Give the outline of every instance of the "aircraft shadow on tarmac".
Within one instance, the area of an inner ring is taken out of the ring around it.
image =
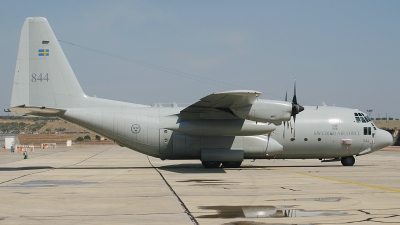
[[[332,165],[328,165],[324,164],[326,165],[297,165],[289,166],[285,165],[273,166],[256,166],[258,165],[250,166],[247,165],[243,166],[243,165],[239,168],[244,169],[259,169],[278,168],[330,168],[337,167],[341,168],[344,166],[340,165],[336,165],[330,164]],[[364,167],[369,166],[371,165],[358,165],[354,167]]]
[[[191,174],[208,173],[206,174],[215,173],[226,173],[224,169],[225,168],[205,168],[200,164],[173,164],[175,165],[170,165],[158,167],[159,170],[162,170],[176,173],[187,174]],[[236,170],[240,170],[240,168],[236,168]]]
[[[33,170],[52,169],[75,170],[109,170],[132,169],[158,169],[172,172],[177,173],[187,174],[194,173],[192,174],[205,173],[225,173],[225,170],[241,170],[262,169],[285,168],[307,168],[338,167],[342,168],[342,165],[306,165],[298,166],[300,165],[292,166],[271,166],[243,165],[239,168],[203,168],[201,164],[173,164],[171,165],[162,166],[158,167],[154,167],[150,165],[145,167],[136,167],[132,166],[120,167],[109,167],[95,166],[97,167],[73,166],[60,167],[42,166],[18,167],[0,167],[0,171],[16,171]],[[358,165],[355,167],[367,167],[372,165]]]

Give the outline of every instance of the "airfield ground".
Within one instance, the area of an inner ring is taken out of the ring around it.
[[[115,145],[101,146],[75,146],[68,148],[37,150],[24,160],[21,154],[0,149],[0,224],[176,224],[322,224],[376,224],[383,223],[400,224],[400,147],[390,147],[372,154],[356,158],[356,164],[352,167],[341,166],[340,162],[322,163],[317,160],[267,160],[245,161],[240,169],[203,169],[199,161],[162,161]]]

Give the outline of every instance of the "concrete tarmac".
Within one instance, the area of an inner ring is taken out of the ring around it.
[[[232,169],[204,169],[198,160],[162,161],[125,148],[114,146],[74,146],[76,147],[40,150],[30,153],[28,159],[23,159],[22,154],[0,150],[0,224],[58,224],[230,224],[234,225],[251,224],[378,224],[383,223],[400,224],[400,148],[389,148],[366,156],[356,157],[356,164],[352,167],[343,167],[340,162],[321,163],[317,160],[268,160],[244,161],[242,168]]]

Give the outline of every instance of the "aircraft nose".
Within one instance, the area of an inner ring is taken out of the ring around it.
[[[377,150],[391,145],[393,143],[393,139],[392,135],[388,132],[384,130],[378,129],[376,133],[375,134],[374,141],[375,143],[373,147]]]

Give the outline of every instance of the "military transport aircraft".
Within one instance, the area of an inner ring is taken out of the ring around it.
[[[298,105],[295,93],[292,102],[259,99],[261,93],[257,91],[243,90],[214,93],[185,108],[177,107],[175,103],[170,107],[149,106],[90,97],[85,95],[58,42],[47,20],[41,17],[26,18],[22,28],[10,107],[7,111],[14,114],[40,116],[55,116],[85,128],[113,140],[118,144],[148,155],[162,159],[200,159],[205,167],[232,167],[239,167],[244,159],[320,159],[326,161],[340,160],[344,166],[352,166],[355,161],[354,156],[367,154],[392,144],[392,137],[388,132],[378,129],[364,113],[354,109],[324,106],[306,107]]]

